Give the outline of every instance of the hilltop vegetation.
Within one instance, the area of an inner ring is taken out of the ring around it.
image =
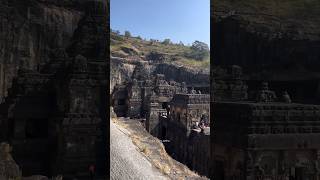
[[[131,58],[143,60],[148,61],[160,61],[166,63],[171,63],[183,66],[187,66],[197,68],[209,68],[210,62],[210,57],[209,48],[206,44],[199,41],[195,41],[192,46],[186,46],[181,42],[177,44],[172,43],[170,39],[166,39],[161,42],[157,40],[151,39],[150,40],[142,39],[140,36],[136,37],[132,37],[129,31],[126,31],[123,36],[118,32],[113,31],[110,33],[111,41],[111,55],[115,57],[119,57],[131,59]]]

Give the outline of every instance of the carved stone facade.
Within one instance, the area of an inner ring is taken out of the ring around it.
[[[301,179],[315,179],[319,178],[319,172],[317,169],[317,153],[320,147],[320,143],[316,139],[320,139],[320,125],[319,121],[320,115],[320,106],[277,101],[273,92],[265,88],[257,91],[259,92],[271,95],[265,101],[259,102],[252,101],[232,102],[228,102],[218,101],[214,103],[214,123],[215,133],[211,141],[214,145],[212,151],[214,163],[214,176],[222,177],[226,179],[231,179],[235,177],[242,179],[254,180],[259,179],[284,179],[288,178]],[[230,152],[236,150],[237,155],[234,159]],[[230,164],[238,164],[241,168],[237,170],[237,166],[230,166]],[[264,83],[264,88],[268,84]],[[240,170],[240,176],[237,175]]]
[[[81,1],[84,11],[67,48],[54,51],[51,59],[38,70],[32,70],[21,67],[13,81],[12,86],[8,91],[8,95],[0,106],[1,114],[0,126],[1,130],[0,139],[9,142],[15,150],[13,154],[17,163],[21,167],[23,175],[43,174],[49,176],[61,174],[67,179],[76,177],[87,178],[88,165],[95,164],[97,173],[105,176],[105,165],[106,157],[105,153],[106,141],[106,94],[107,90],[106,61],[107,36],[109,29],[107,24],[108,6],[105,1],[95,0]]]
[[[214,89],[214,96],[217,101],[241,101],[246,100],[248,99],[248,95],[247,91],[248,87],[242,77],[242,71],[241,67],[237,66],[232,66],[227,69],[227,72],[226,72],[222,74],[216,76],[218,77],[213,78],[213,82],[212,86]]]

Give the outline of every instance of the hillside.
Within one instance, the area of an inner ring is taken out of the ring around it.
[[[222,0],[215,1],[211,18],[214,29],[211,34],[215,42],[213,62],[217,65],[238,65],[243,67],[245,74],[254,79],[275,80],[296,80],[317,79],[320,75],[319,70],[320,60],[319,62],[320,54],[319,50],[320,46],[320,1],[316,0],[271,0],[267,1],[261,0]]]
[[[197,60],[189,56],[192,52],[191,46],[187,46],[180,44],[172,44],[174,43],[164,44],[156,40],[143,40],[142,38],[134,37],[126,37],[112,32],[110,33],[111,41],[110,47],[111,51],[111,56],[115,57],[119,57],[129,59],[136,59],[148,61],[160,61],[165,63],[176,64],[180,66],[185,66],[195,68],[209,68],[210,60],[209,56],[201,60]]]
[[[268,31],[272,33],[276,33],[280,32],[288,34],[296,39],[306,39],[319,40],[320,36],[320,1],[316,0],[284,0],[280,1],[276,0],[236,0],[238,1],[230,0],[223,0],[219,1],[215,1],[214,13],[217,17],[228,16],[232,15],[243,20],[248,21],[244,24],[249,29],[259,29],[259,31],[264,32]]]

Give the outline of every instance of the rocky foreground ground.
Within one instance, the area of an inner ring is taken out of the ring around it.
[[[144,155],[140,153],[137,147],[133,143],[131,139],[127,134],[130,133],[126,129],[121,127],[110,121],[110,152],[110,173],[111,177],[109,178],[114,180],[123,179],[129,180],[138,179],[144,180],[151,179],[170,179],[164,175],[150,163]]]
[[[171,158],[165,151],[163,144],[156,138],[155,138],[145,131],[142,125],[138,120],[123,118],[114,118],[110,123],[110,161],[111,165],[110,174],[110,179],[115,179],[119,180],[124,179],[128,180],[135,179],[147,180],[152,179],[178,179],[184,180],[199,179],[208,179],[204,177],[201,177],[189,169],[184,165]]]

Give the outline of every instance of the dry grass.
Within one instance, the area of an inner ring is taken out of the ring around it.
[[[210,66],[210,57],[208,57],[208,58],[202,61],[200,61],[189,59],[184,58],[177,62],[177,64],[181,64],[183,66],[190,66],[196,68],[200,68],[204,69],[205,68],[209,68]]]
[[[209,57],[202,61],[200,61],[187,57],[186,54],[190,54],[192,50],[191,50],[190,46],[184,46],[176,44],[172,44],[166,45],[159,42],[155,42],[151,43],[150,41],[141,40],[133,37],[131,38],[124,38],[111,32],[111,38],[112,40],[110,46],[112,54],[116,56],[123,57],[130,57],[130,54],[126,54],[122,49],[127,48],[131,49],[137,56],[145,58],[148,54],[152,52],[156,52],[160,54],[165,54],[169,57],[168,62],[174,62],[181,65],[190,67],[195,68],[209,68],[210,61]]]
[[[171,171],[171,169],[168,164],[161,162],[160,161],[156,159],[153,159],[151,160],[153,165],[157,168],[164,174],[169,175]]]
[[[145,145],[141,151],[143,153],[148,156],[150,153],[150,151]]]

